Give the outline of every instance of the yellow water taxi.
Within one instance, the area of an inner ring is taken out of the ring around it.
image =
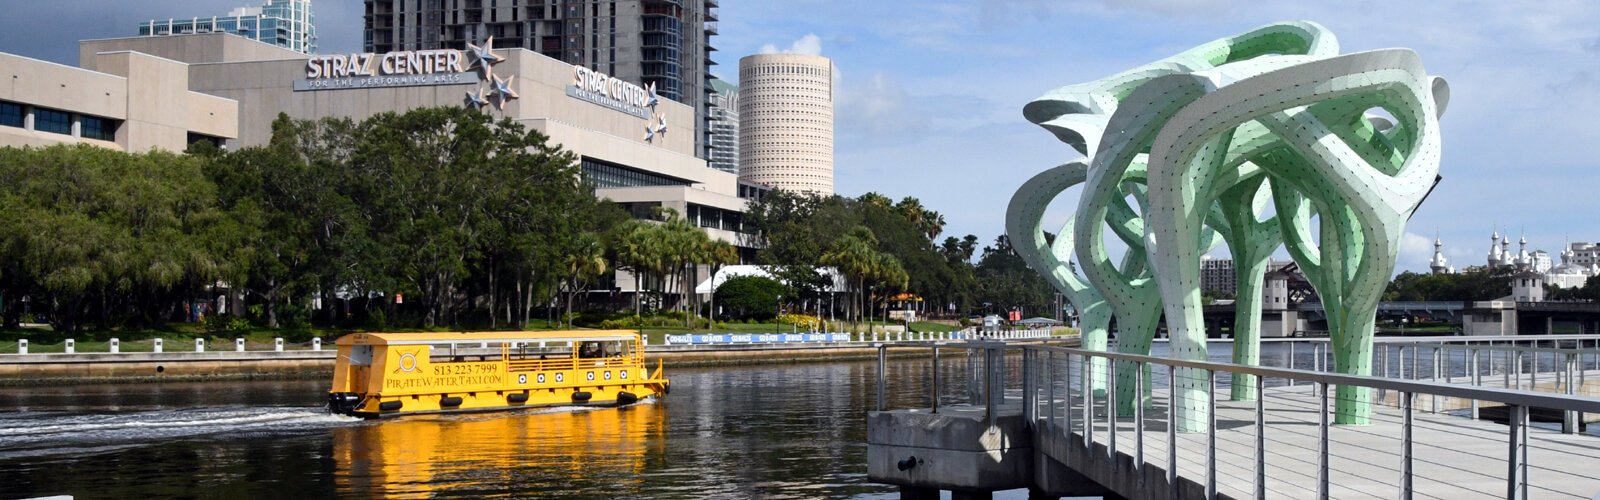
[[[660,361],[652,374],[644,363],[642,335],[633,331],[555,331],[537,332],[413,333],[355,333],[337,339],[338,353],[328,404],[331,412],[369,418],[419,413],[498,410],[544,406],[590,405],[630,405],[642,399],[663,396],[670,390]]]

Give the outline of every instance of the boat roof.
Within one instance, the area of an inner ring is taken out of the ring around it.
[[[429,332],[407,333],[355,333],[342,336],[336,341],[336,345],[408,345],[462,343],[493,343],[557,341],[618,341],[637,340],[639,332],[630,330],[565,330],[563,331],[508,331],[486,332]]]

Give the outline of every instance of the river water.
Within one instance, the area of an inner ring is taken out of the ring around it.
[[[258,497],[597,497],[887,497],[898,490],[866,482],[864,416],[876,396],[874,362],[838,363],[668,370],[674,392],[661,401],[619,409],[557,408],[517,412],[405,417],[373,422],[323,413],[327,381],[266,381],[0,388],[0,498],[66,494],[79,498]],[[891,373],[910,379],[927,372],[927,360],[893,360]]]
[[[260,497],[639,497],[890,498],[898,490],[866,481],[865,414],[876,401],[876,368],[874,362],[837,362],[812,364],[668,369],[674,392],[660,401],[619,409],[557,408],[512,412],[406,417],[372,422],[324,413],[326,380],[179,383],[0,388],[0,498],[71,494],[77,498]],[[889,404],[893,407],[926,406],[931,363],[925,358],[889,361]],[[946,355],[942,366],[946,403],[964,400],[964,356]],[[1263,364],[1284,366],[1286,351],[1281,345],[1263,345]],[[1210,350],[1213,360],[1228,360],[1229,344],[1214,343]],[[996,495],[1001,498],[1026,498],[1025,490]],[[1309,367],[1309,348],[1296,355]],[[1156,344],[1154,354],[1164,354],[1165,344]]]

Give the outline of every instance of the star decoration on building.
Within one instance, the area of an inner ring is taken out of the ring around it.
[[[503,111],[505,103],[510,100],[517,99],[519,96],[511,87],[516,75],[503,79],[491,74],[492,86],[490,93],[496,100],[496,104],[498,109]]]
[[[655,82],[650,82],[646,88],[648,96],[645,106],[654,111],[658,103],[659,99],[656,90]]]
[[[645,126],[646,134],[644,140],[652,143],[654,138],[659,135],[664,135],[667,131],[667,127],[665,114],[659,114],[657,117],[657,123],[650,123],[648,120]]]
[[[483,90],[481,88],[476,90],[473,92],[466,92],[467,106],[470,108],[475,109],[479,109],[490,104],[489,100],[484,94]]]
[[[485,79],[493,78],[492,66],[505,60],[505,58],[494,53],[492,45],[493,41],[493,37],[488,37],[482,47],[468,43],[467,46],[473,58],[472,67],[477,68],[481,70]]]

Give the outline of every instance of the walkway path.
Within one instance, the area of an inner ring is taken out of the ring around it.
[[[1454,500],[1507,497],[1508,425],[1442,414],[1424,413],[1428,405],[1419,400],[1414,417],[1414,460],[1416,497]],[[1270,498],[1308,498],[1317,495],[1320,399],[1309,386],[1268,388],[1266,392],[1266,491]],[[1333,426],[1329,436],[1330,498],[1397,498],[1400,490],[1402,414],[1397,407],[1375,406],[1371,426]],[[1600,436],[1560,434],[1559,425],[1534,424],[1528,435],[1528,473],[1530,498],[1594,498],[1600,494]],[[1232,498],[1253,498],[1255,485],[1255,402],[1218,401],[1217,468],[1218,493]],[[1166,390],[1158,387],[1153,408],[1146,411],[1144,459],[1153,466],[1165,470],[1167,462]],[[1189,480],[1204,482],[1207,434],[1177,434],[1179,475]],[[1134,453],[1135,438],[1133,418],[1118,419],[1117,452],[1131,460]],[[1039,432],[1059,433],[1067,422],[1058,397],[1053,421],[1048,406],[1041,408]],[[1107,447],[1110,443],[1103,400],[1099,400],[1093,442]],[[1085,453],[1081,447],[1050,446],[1042,436],[1034,436],[1036,445],[1058,460],[1071,463],[1062,453]],[[1082,440],[1082,396],[1071,399],[1073,439]]]

